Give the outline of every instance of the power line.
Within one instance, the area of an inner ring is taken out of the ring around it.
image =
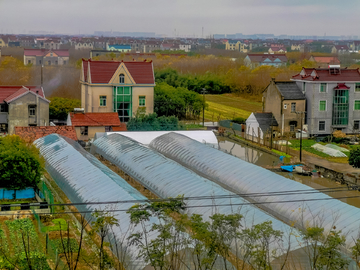
[[[209,200],[229,198],[233,198],[242,197],[242,194],[235,194],[231,195],[209,196],[186,197],[184,198],[153,199],[137,200],[114,201],[96,202],[71,203],[53,204],[45,204],[51,206],[59,206],[94,205],[115,204],[119,204],[134,203],[132,204],[140,203],[161,202],[179,200],[191,201],[198,200]],[[234,203],[214,205],[185,206],[184,208],[210,207],[229,206],[255,205],[274,203],[304,202],[311,201],[317,201],[338,199],[339,200],[343,199],[356,198],[360,198],[360,194],[359,196],[348,196],[338,197],[318,198],[309,199],[289,200],[282,201],[264,202],[258,202],[238,203]],[[243,194],[245,195],[254,197],[257,196],[263,197],[270,196],[286,195],[299,194],[304,194],[323,193],[319,191],[308,193],[305,192],[295,193],[297,191],[287,191],[286,193],[282,192],[277,192],[267,193],[271,195],[264,195],[265,193],[261,193]],[[327,192],[336,192],[347,191],[340,188],[328,188],[333,190],[330,190]],[[33,203],[26,206],[40,206],[40,203]],[[11,206],[21,206],[21,204],[14,204]],[[118,211],[128,211],[128,208],[123,210],[115,210]],[[81,213],[79,212],[71,212],[74,213]],[[9,215],[7,214],[0,214],[1,215]],[[311,190],[304,190],[307,191],[313,191]],[[85,211],[88,212],[94,212],[92,211]]]
[[[217,207],[230,206],[235,206],[258,205],[266,204],[281,203],[300,202],[315,201],[320,201],[331,200],[338,199],[336,200],[355,198],[359,198],[360,196],[343,196],[345,197],[340,197],[332,198],[334,197],[324,198],[319,198],[300,200],[273,201],[271,202],[259,202],[237,203],[220,204],[202,205],[195,205],[186,206],[182,207],[186,209],[195,208]],[[126,212],[130,209],[105,209],[101,210],[96,210],[78,211],[58,212],[53,214],[67,214],[88,213],[92,213],[96,211],[101,212]],[[91,202],[92,203],[58,204],[53,204],[51,205],[60,206],[64,205],[71,206],[77,205],[100,204],[109,204],[112,202],[103,202],[99,203]],[[23,216],[25,213],[19,213],[13,215]],[[9,214],[0,214],[0,216],[9,216]],[[175,199],[167,199],[167,201],[172,200],[177,200]],[[142,201],[141,200],[134,202],[138,203]],[[145,200],[143,202],[150,202]],[[122,201],[125,202],[131,202],[129,201]],[[33,212],[28,214],[34,214]],[[181,199],[176,199],[179,200]]]

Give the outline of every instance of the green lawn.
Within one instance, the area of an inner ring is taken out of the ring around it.
[[[206,95],[206,101],[208,105],[208,109],[205,112],[205,119],[212,121],[218,121],[219,116],[222,120],[227,119],[232,119],[238,117],[247,118],[253,112],[262,110],[262,103],[257,101],[249,100],[244,98],[229,94],[225,94],[221,95]]]

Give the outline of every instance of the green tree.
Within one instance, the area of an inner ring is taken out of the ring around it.
[[[65,98],[57,97],[53,97],[49,99],[51,101],[49,105],[49,109],[50,119],[66,120],[69,112],[73,112],[74,108],[79,108],[81,105],[81,101],[77,99]]]
[[[329,233],[325,234],[324,232],[324,228],[318,226],[306,228],[302,233],[311,266],[311,269],[326,269],[330,270],[341,269],[346,269],[350,261],[345,258],[341,253],[339,249],[345,246],[345,236],[341,235],[341,231],[337,231],[335,226],[331,229]]]
[[[32,144],[27,143],[17,135],[10,135],[5,137],[0,138],[0,186],[9,189],[24,189],[28,187],[36,187],[39,182],[44,169],[44,160],[40,156],[39,150]]]
[[[110,212],[104,211],[100,211],[96,210],[92,215],[93,216],[95,220],[91,222],[91,225],[92,229],[90,233],[92,236],[96,233],[99,235],[100,239],[100,244],[98,249],[98,253],[99,267],[100,270],[105,269],[105,265],[109,263],[109,259],[107,254],[105,251],[105,247],[110,245],[109,244],[109,243],[105,241],[111,233],[113,225],[114,226],[119,226],[119,222]]]
[[[244,229],[241,234],[241,238],[244,244],[244,262],[248,263],[253,269],[259,269],[264,270],[271,269],[270,262],[277,254],[273,252],[272,254],[270,251],[270,245],[282,241],[283,232],[273,229],[271,221],[267,221],[262,223],[254,225],[250,228]],[[243,267],[244,270],[244,264]]]
[[[156,113],[146,115],[138,114],[137,112],[136,116],[130,119],[127,124],[127,130],[130,131],[149,131],[172,130],[181,130],[182,126],[180,125],[177,117],[173,116],[166,117],[166,116],[157,117]]]
[[[153,267],[160,270],[167,269],[180,269],[180,265],[184,262],[180,252],[187,246],[187,242],[184,223],[180,221],[178,222],[171,218],[172,215],[180,215],[181,210],[184,210],[185,204],[182,198],[177,198],[162,202],[154,202],[147,204],[139,204],[135,205],[128,210],[132,224],[139,227],[143,230],[133,234],[129,237],[130,245],[138,246],[139,252],[139,257],[142,258]],[[158,222],[149,225],[150,217],[156,218]],[[157,237],[153,239],[148,238],[150,234],[153,235],[157,235]]]
[[[357,147],[350,150],[349,160],[349,164],[356,168],[360,168],[360,147]]]

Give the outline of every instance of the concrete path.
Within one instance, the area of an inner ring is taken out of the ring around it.
[[[355,168],[348,164],[332,162],[325,159],[308,154],[307,153],[303,151],[302,154],[302,162],[306,164],[312,164],[316,165],[332,170],[346,174],[348,173],[353,174],[360,174],[360,169]],[[298,151],[291,149],[289,153],[293,156],[299,157],[299,151]]]

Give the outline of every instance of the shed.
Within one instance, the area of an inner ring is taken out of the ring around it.
[[[246,121],[246,135],[252,137],[263,139],[265,134],[271,130],[271,128],[278,127],[278,124],[275,118],[272,113],[264,112],[254,112],[256,113],[252,113]]]

